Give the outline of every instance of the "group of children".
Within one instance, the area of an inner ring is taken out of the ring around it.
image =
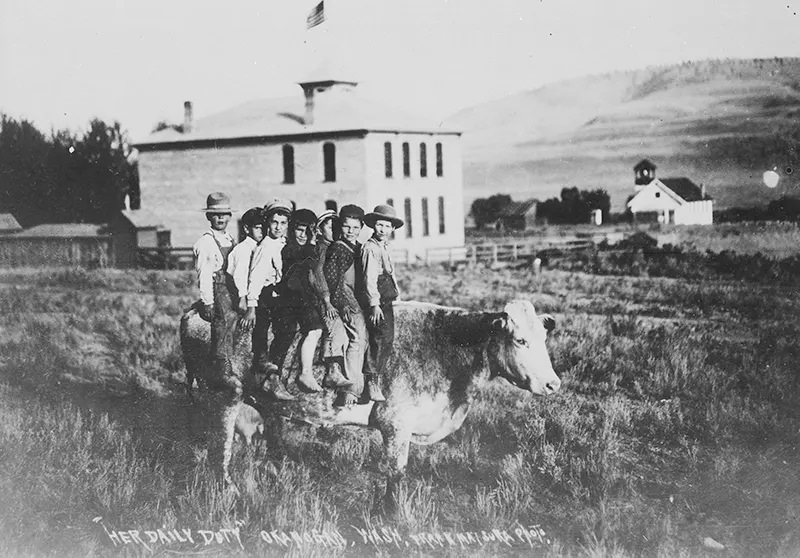
[[[263,388],[280,400],[294,400],[286,385],[289,366],[287,356],[296,336],[300,335],[299,351],[300,371],[295,381],[305,391],[318,392],[323,389],[313,375],[312,367],[318,344],[322,341],[322,358],[327,369],[321,385],[337,390],[334,406],[385,400],[379,379],[392,352],[394,340],[394,317],[392,304],[399,294],[388,244],[393,232],[404,224],[390,205],[378,205],[368,215],[357,205],[344,205],[338,213],[329,209],[317,216],[311,209],[295,209],[289,200],[275,199],[263,206],[250,209],[240,218],[245,238],[239,244],[226,230],[233,212],[228,195],[218,192],[209,195],[204,210],[210,226],[193,247],[200,290],[199,315],[211,323],[211,348],[214,368],[222,379],[233,375],[231,359],[236,334],[252,327],[252,378],[265,378]],[[365,224],[373,230],[372,236],[362,245],[357,241]],[[268,344],[267,335],[271,325],[273,341]]]

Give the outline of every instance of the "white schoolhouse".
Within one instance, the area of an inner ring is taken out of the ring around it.
[[[238,217],[249,207],[260,205],[275,197],[284,197],[317,212],[349,203],[359,204],[369,213],[375,205],[390,203],[406,224],[396,235],[393,246],[424,258],[425,249],[463,247],[464,241],[463,189],[460,133],[360,97],[355,91],[357,83],[319,73],[299,83],[303,96],[250,102],[194,122],[191,103],[184,104],[184,125],[155,132],[138,144],[141,207],[160,216],[163,223],[171,229],[173,246],[190,246],[208,226],[200,209],[209,191],[224,191],[230,195]]]

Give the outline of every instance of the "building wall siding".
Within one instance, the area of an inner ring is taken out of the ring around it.
[[[368,212],[376,205],[383,204],[392,199],[399,217],[404,218],[405,198],[410,198],[413,227],[412,237],[407,238],[404,230],[396,235],[393,244],[394,248],[411,251],[412,257],[424,258],[426,249],[460,247],[464,244],[463,184],[460,136],[454,135],[391,133],[373,133],[366,137],[366,167],[367,201],[365,208]],[[391,179],[385,177],[384,146],[385,142],[391,142],[393,149],[393,170]],[[403,162],[402,145],[405,141],[409,143],[410,163],[411,172],[409,177],[403,176]],[[443,153],[443,176],[436,176],[436,143],[442,143]],[[426,145],[427,159],[427,177],[420,176],[420,146],[423,141]],[[445,200],[445,233],[440,235],[438,201],[441,195]],[[428,236],[424,236],[422,198],[428,199]]]
[[[308,207],[317,212],[324,209],[326,200],[335,200],[339,204],[365,202],[365,151],[363,138],[340,138],[332,140],[293,142],[295,162],[295,184],[283,184],[283,143],[217,148],[203,148],[179,150],[147,151],[140,154],[139,166],[142,207],[162,217],[165,227],[172,230],[172,242],[174,246],[191,246],[208,226],[202,210],[206,197],[210,192],[221,191],[229,193],[234,210],[234,223],[246,209],[258,205],[263,206],[270,198],[283,197],[295,201],[298,207]],[[324,182],[323,143],[330,141],[336,146],[336,182]],[[229,227],[230,232],[235,233],[235,227]]]

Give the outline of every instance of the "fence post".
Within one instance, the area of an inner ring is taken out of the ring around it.
[[[518,259],[518,247],[516,242],[515,241],[512,245],[512,260],[515,261]]]
[[[430,253],[430,249],[426,249],[425,252],[425,263],[426,267],[429,267],[431,262]]]
[[[449,248],[448,251],[448,257],[449,267],[452,268],[454,264],[454,261],[453,248]]]
[[[498,245],[496,244],[492,244],[492,262],[495,266],[498,262]]]

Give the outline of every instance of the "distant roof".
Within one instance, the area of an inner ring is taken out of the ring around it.
[[[645,168],[647,169],[654,170],[657,168],[656,165],[647,159],[643,159],[633,167],[634,171],[639,171],[637,170]]]
[[[683,177],[679,177],[677,178],[664,178],[658,179],[667,187],[684,200],[688,202],[699,201],[705,199],[709,199],[707,195],[704,199],[701,188],[694,184],[690,179]]]
[[[12,214],[8,213],[0,213],[0,232],[15,232],[23,230],[21,226]]]
[[[61,224],[44,224],[32,227],[16,234],[15,237],[30,237],[71,238],[88,237],[105,236],[105,225],[95,224],[69,223]]]
[[[135,227],[138,229],[149,228],[163,228],[163,218],[150,211],[143,209],[132,210],[126,209],[121,211],[122,215]]]
[[[185,133],[169,128],[153,133],[137,144],[138,149],[155,149],[172,144],[203,142],[249,138],[255,139],[287,136],[377,131],[461,134],[456,130],[442,128],[440,123],[360,97],[356,91],[325,91],[316,95],[314,111],[314,124],[305,125],[305,99],[298,87],[298,95],[292,97],[251,101],[213,115],[197,119],[191,132]]]
[[[535,207],[538,202],[536,199],[531,199],[526,201],[511,202],[501,213],[500,217],[504,217],[525,216],[530,210],[530,209]]]

